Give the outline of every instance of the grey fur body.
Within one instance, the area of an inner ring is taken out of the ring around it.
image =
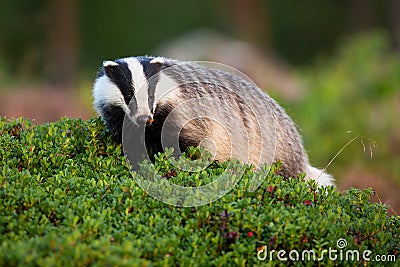
[[[333,185],[333,178],[321,170],[311,167],[300,136],[294,123],[279,104],[265,93],[260,90],[255,84],[239,76],[223,71],[210,68],[190,62],[186,62],[163,58],[139,57],[119,60],[128,63],[128,68],[132,73],[131,83],[133,91],[130,95],[133,99],[139,90],[134,79],[146,78],[145,85],[140,90],[147,91],[148,102],[144,104],[138,102],[131,113],[127,112],[130,99],[126,97],[124,90],[120,90],[121,94],[114,100],[109,97],[105,97],[108,83],[104,84],[104,79],[119,84],[113,78],[112,71],[121,71],[114,64],[107,61],[97,79],[93,90],[95,107],[109,128],[115,136],[120,134],[114,132],[120,130],[118,124],[122,126],[121,115],[129,115],[134,124],[138,124],[138,118],[146,117],[154,119],[154,123],[146,126],[146,143],[149,153],[154,153],[166,146],[171,146],[185,150],[187,147],[201,145],[212,152],[216,160],[223,161],[233,158],[259,166],[265,163],[271,164],[276,161],[282,161],[282,166],[280,174],[286,177],[293,176],[305,172],[307,177],[316,180],[321,185]],[[114,109],[119,115],[116,123],[112,121],[115,117],[105,115],[105,110]],[[137,73],[137,68],[129,67],[129,62],[134,63],[136,59],[143,67],[142,73]],[[155,70],[149,79],[149,69]],[[110,66],[115,69],[107,71]],[[140,104],[147,107],[141,108]]]

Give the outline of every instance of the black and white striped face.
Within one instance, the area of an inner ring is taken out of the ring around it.
[[[114,61],[104,61],[93,88],[94,104],[96,110],[102,117],[108,127],[112,131],[116,131],[122,128],[122,123],[125,113],[136,126],[152,124],[155,107],[155,92],[158,81],[158,75],[154,75],[160,70],[160,68],[163,63],[163,58],[141,57],[132,57],[128,58],[118,59]]]

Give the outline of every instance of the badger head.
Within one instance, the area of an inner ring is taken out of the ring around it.
[[[105,123],[106,127],[117,141],[121,142],[122,138],[122,128],[124,117],[126,114],[135,126],[143,126],[152,124],[155,107],[155,91],[158,80],[157,74],[160,70],[164,62],[162,58],[142,57],[131,57],[109,61],[104,61],[103,65],[98,74],[93,89],[94,103],[94,107]]]

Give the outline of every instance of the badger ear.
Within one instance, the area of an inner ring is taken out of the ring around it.
[[[119,67],[119,64],[113,61],[104,61],[103,64],[104,71],[107,76],[112,80],[113,80],[118,76],[119,76],[121,71]]]
[[[160,71],[165,63],[165,59],[162,57],[156,57],[154,58],[150,61],[150,64],[158,71]]]
[[[108,61],[103,61],[103,65],[104,67],[111,66],[118,66],[118,63],[117,63],[113,61],[107,60]]]

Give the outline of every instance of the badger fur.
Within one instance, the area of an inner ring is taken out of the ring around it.
[[[240,76],[194,63],[158,57],[130,57],[111,61],[104,61],[96,79],[93,90],[94,106],[112,135],[117,141],[122,142],[122,130],[125,114],[129,117],[135,127],[144,127],[146,148],[150,158],[167,146],[162,140],[165,134],[177,138],[179,149],[184,152],[189,146],[202,146],[211,151],[217,161],[223,161],[233,158],[258,166],[262,164],[282,161],[280,174],[286,177],[294,177],[301,173],[306,173],[306,178],[315,180],[321,185],[333,185],[334,181],[333,177],[321,170],[314,168],[310,164],[299,134],[294,123],[279,104],[254,84]]]

